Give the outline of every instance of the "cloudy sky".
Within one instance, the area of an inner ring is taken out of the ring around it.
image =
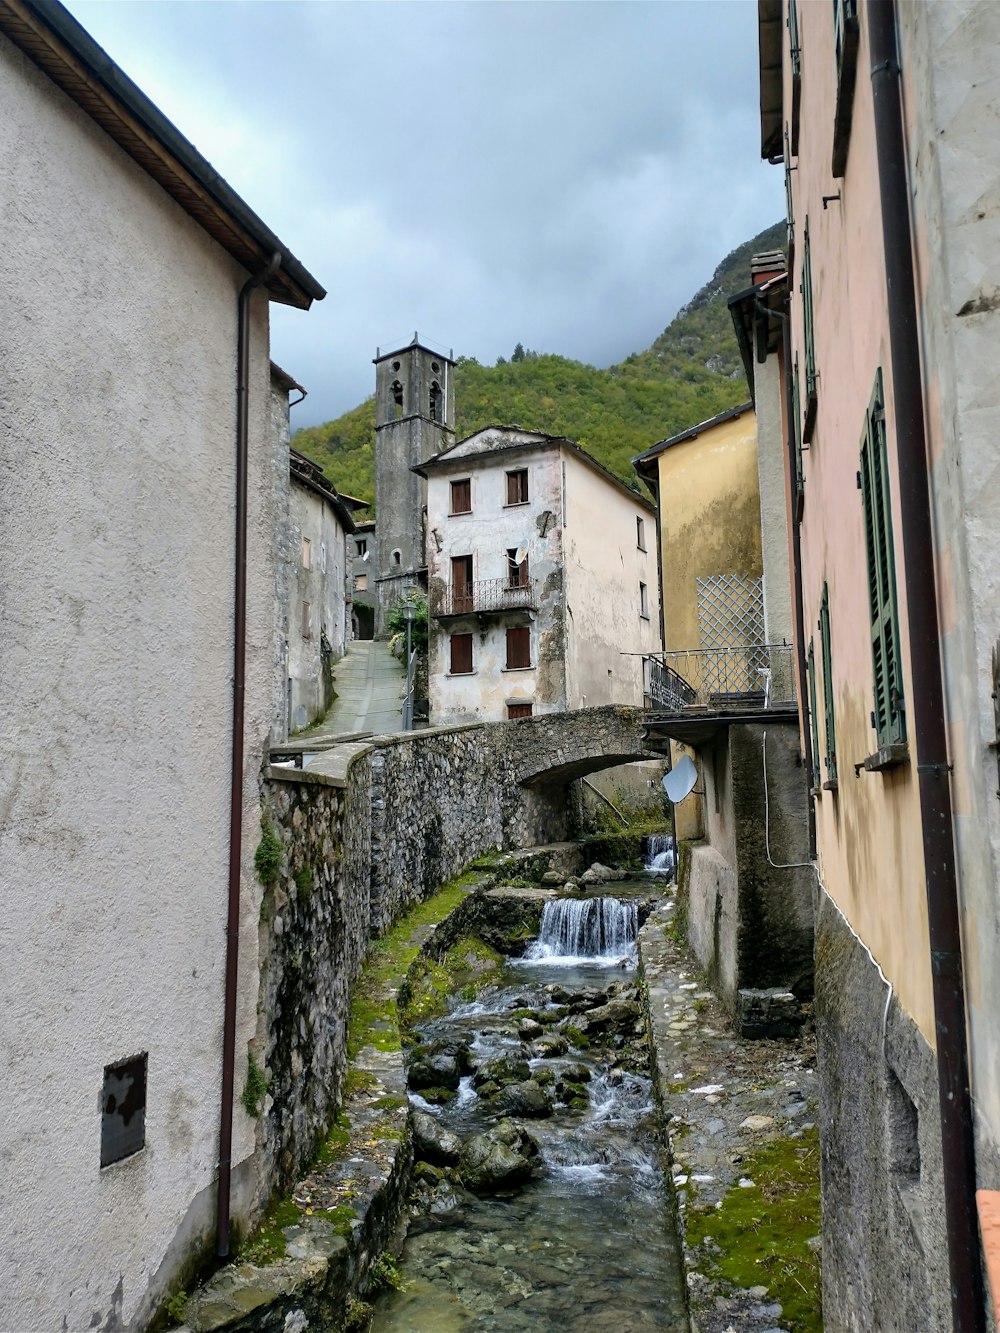
[[[272,356],[310,390],[292,424],[313,425],[355,405],[372,391],[374,350],[420,338],[490,364],[518,343],[605,366],[647,346],[730,250],[784,214],[782,174],[758,159],[756,0],[408,0],[256,0],[68,0],[71,11],[329,291],[307,314],[272,305]]]

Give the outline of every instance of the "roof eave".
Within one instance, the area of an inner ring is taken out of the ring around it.
[[[782,69],[784,25],[783,0],[758,0],[759,82],[760,88],[761,158],[771,160],[783,155],[783,73]]]
[[[281,265],[266,285],[271,300],[305,309],[327,292],[218,173],[57,0],[0,0],[0,30],[89,116],[214,239],[250,273],[260,272],[276,252],[282,255]]]

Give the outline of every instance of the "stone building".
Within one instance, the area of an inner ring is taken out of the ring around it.
[[[261,827],[259,777],[272,723],[274,462],[268,342],[269,301],[307,309],[324,289],[59,4],[0,0],[0,175],[5,201],[2,363],[0,573],[4,611],[0,855],[7,982],[0,1018],[7,1114],[1,1127],[3,1244],[0,1248],[0,1328],[22,1330],[145,1327],[192,1257],[226,1248],[230,1213],[244,1219],[258,1202],[254,1121],[240,1102],[257,1025],[260,889],[252,865]]]
[[[430,604],[429,681],[431,722],[500,720],[612,703],[643,703],[642,655],[658,645],[659,604],[652,506],[570,440],[514,427],[490,426],[421,463],[415,471],[427,480],[427,567]]]
[[[426,587],[425,534],[426,484],[413,468],[450,446],[454,438],[455,403],[454,392],[454,360],[421,344],[416,333],[410,346],[376,355],[376,468],[377,564],[365,578],[375,602],[375,637],[387,637],[386,616],[408,587]]]
[[[378,545],[375,519],[356,523],[352,554],[352,593],[354,628],[354,637],[360,639],[372,639],[374,635],[378,561]]]
[[[790,337],[783,348],[789,388],[783,403],[797,647],[807,683],[801,741],[812,775],[816,881],[816,1013],[821,1094],[824,1320],[830,1329],[983,1329],[987,1324],[980,1252],[994,1273],[993,1301],[1000,1299],[1000,935],[997,693],[1000,688],[1000,493],[995,480],[1000,410],[995,385],[1000,237],[1000,7],[980,0],[808,4],[760,0],[761,155],[786,168]]]

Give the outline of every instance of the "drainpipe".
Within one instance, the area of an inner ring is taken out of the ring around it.
[[[976,1179],[960,923],[937,600],[929,478],[907,173],[894,0],[868,0],[867,12],[871,50],[874,115],[888,300],[889,332],[903,564],[913,686],[908,706],[915,743],[935,1016],[944,1187],[953,1326],[959,1333],[982,1333],[986,1326],[975,1194]]]
[[[232,747],[228,898],[222,1075],[217,1204],[217,1256],[224,1259],[229,1253],[232,1131],[234,1082],[243,798],[246,608],[247,493],[250,308],[252,294],[280,268],[283,256],[276,252],[266,267],[243,284],[238,300],[236,475],[236,509]]]

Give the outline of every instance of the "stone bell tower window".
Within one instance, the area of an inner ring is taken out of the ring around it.
[[[391,387],[394,417],[398,419],[403,416],[403,386],[400,380],[396,378]]]
[[[429,403],[429,414],[432,421],[439,422],[442,420],[442,391],[439,383],[435,379],[430,386]]]

